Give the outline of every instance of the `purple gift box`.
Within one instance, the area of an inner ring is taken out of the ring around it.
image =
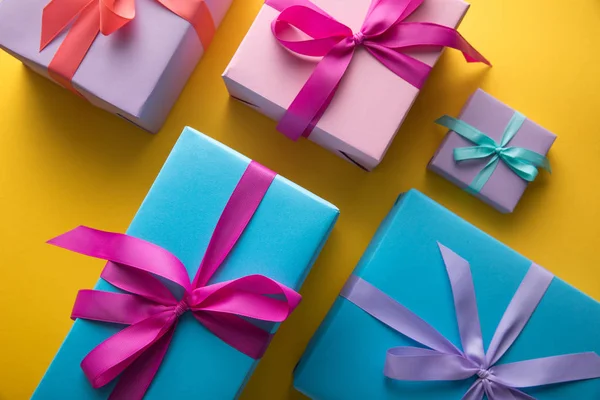
[[[466,190],[503,213],[509,213],[513,211],[527,187],[529,182],[517,174],[507,163],[500,159],[488,180],[477,190],[473,190],[473,183],[495,154],[485,157],[459,161],[455,160],[455,149],[474,147],[476,144],[450,129],[427,167],[460,187]],[[480,131],[499,144],[517,112],[480,89],[478,89],[467,102],[459,116],[459,120]],[[518,128],[514,136],[504,148],[520,148],[526,151],[538,153],[539,157],[546,156],[551,147],[556,139],[556,135],[526,118]]]
[[[193,26],[155,0],[135,0],[135,18],[125,26],[109,36],[98,35],[72,79],[72,85],[84,98],[94,105],[121,117],[154,134],[162,127],[170,111],[205,50]],[[40,47],[43,9],[51,0],[1,0],[0,5],[0,48],[17,58],[37,73],[49,77],[48,66],[67,35],[67,30],[61,34],[41,52]],[[233,0],[205,0],[216,30]]]

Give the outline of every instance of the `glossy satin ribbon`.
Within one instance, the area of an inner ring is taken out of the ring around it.
[[[561,355],[504,364],[496,364],[516,340],[543,297],[553,278],[552,274],[536,264],[532,264],[508,306],[485,353],[474,289],[469,263],[451,250],[440,244],[441,255],[446,268],[451,286],[463,351],[458,348],[422,319],[375,287],[357,276],[352,276],[342,291],[341,295],[386,325],[426,347],[397,347],[388,350],[383,374],[391,379],[407,381],[442,381],[465,380],[474,376],[478,378],[462,399],[467,400],[482,400],[485,394],[489,400],[530,400],[535,399],[518,389],[589,379],[600,378],[600,357],[594,352]]]
[[[72,317],[126,325],[128,326],[93,349],[82,361],[81,367],[94,388],[102,387],[122,374],[109,399],[135,400],[142,399],[160,366],[181,315],[188,310],[207,329],[231,346],[252,358],[259,359],[268,345],[272,335],[247,320],[252,319],[276,323],[284,321],[300,302],[301,296],[290,288],[262,275],[251,275],[230,281],[208,284],[211,278],[233,248],[257,209],[275,176],[273,172],[253,161],[248,167],[231,196],[218,222],[193,282],[190,282],[185,266],[170,252],[156,245],[128,235],[106,232],[80,227],[49,241],[54,245],[89,256],[109,261],[101,274],[102,279],[127,293],[118,293],[93,290],[79,291],[72,313]],[[164,284],[166,280],[183,290],[184,296],[178,300]]]
[[[529,182],[534,181],[538,174],[537,168],[542,168],[551,173],[549,161],[545,156],[530,150],[519,147],[506,147],[522,126],[526,119],[522,114],[515,112],[505,129],[500,143],[465,122],[446,115],[438,119],[436,123],[448,128],[464,138],[476,144],[477,146],[454,149],[454,158],[456,162],[492,157],[489,161],[475,177],[469,187],[470,192],[478,193],[489,180],[501,160],[521,178]]]
[[[50,77],[66,88],[81,96],[72,85],[72,79],[98,34],[109,35],[117,31],[135,18],[135,0],[51,0],[43,9],[40,52],[62,32],[70,26],[69,32],[57,51],[48,68]],[[215,25],[211,14],[204,0],[156,0],[166,8],[192,24],[197,33],[202,45],[205,50],[210,43],[215,32]]]
[[[483,62],[489,65],[488,61],[479,53],[454,29],[432,23],[422,22],[404,22],[410,15],[417,10],[424,0],[373,0],[362,27],[356,34],[348,27],[340,23],[308,0],[266,0],[265,4],[281,12],[272,24],[272,32],[281,45],[291,51],[304,56],[322,57],[312,74],[292,103],[279,123],[278,130],[291,139],[296,140],[300,137],[309,135],[329,105],[351,61],[357,47],[362,46],[375,58],[401,78],[417,88],[421,88],[431,69],[428,65],[404,53],[407,49],[412,52],[419,50],[430,51],[448,47],[460,50],[468,62]],[[284,32],[291,29],[296,29],[308,35],[308,39],[295,41],[287,40]]]

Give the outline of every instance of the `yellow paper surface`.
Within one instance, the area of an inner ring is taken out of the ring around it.
[[[276,132],[274,123],[243,104],[230,100],[220,77],[263,0],[239,0],[234,3],[205,58],[200,63],[160,134],[153,136],[90,105],[30,71],[8,55],[0,54],[0,349],[0,400],[28,399],[71,326],[70,310],[78,288],[90,288],[97,279],[103,263],[45,245],[46,240],[80,224],[124,232],[185,124],[190,125],[258,161],[339,206],[342,216],[303,289],[304,303],[282,327],[241,397],[245,400],[302,399],[291,386],[294,365],[399,192],[414,187],[600,301],[600,127],[597,120],[600,109],[600,48],[600,2],[594,0],[567,2],[560,0],[475,0],[460,30],[495,66],[466,65],[458,53],[447,51],[437,66],[382,164],[372,173],[366,173],[305,140],[293,143]],[[443,114],[456,115],[467,98],[479,86],[559,136],[550,154],[554,174],[541,173],[537,181],[529,187],[514,214],[503,215],[424,168],[446,132],[432,121]]]

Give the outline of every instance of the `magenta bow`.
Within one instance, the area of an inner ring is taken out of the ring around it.
[[[417,88],[421,88],[431,70],[430,66],[403,52],[407,51],[440,49],[444,47],[454,48],[461,51],[468,62],[481,62],[492,65],[479,53],[454,29],[433,23],[421,22],[406,22],[405,20],[420,7],[424,0],[373,0],[361,29],[355,33],[348,27],[337,21],[308,0],[266,0],[265,4],[281,12],[272,24],[272,31],[277,40],[286,48],[301,55],[315,57],[323,57],[278,124],[277,129],[293,140],[309,135],[329,105],[351,61],[357,47],[362,46],[373,56],[398,76]],[[295,41],[287,40],[282,33],[289,28],[294,28],[308,35],[310,39]]]
[[[482,400],[485,396],[490,400],[536,400],[519,389],[590,379],[600,378],[600,356],[593,352],[558,355],[502,364],[496,364],[513,344],[529,320],[554,278],[552,274],[536,264],[532,264],[508,306],[486,352],[484,347],[472,276],[468,262],[445,246],[438,244],[451,286],[458,325],[463,350],[459,349],[421,318],[374,286],[357,276],[351,276],[342,291],[341,295],[383,323],[427,348],[406,346],[388,349],[383,374],[392,379],[407,381],[453,381],[464,380],[477,376],[476,380],[461,400]]]
[[[180,316],[188,310],[206,328],[234,348],[255,359],[261,358],[271,338],[270,333],[249,322],[247,318],[275,323],[284,321],[300,302],[301,296],[291,289],[262,275],[252,275],[229,281],[211,284],[207,283],[230,252],[248,224],[275,176],[273,172],[252,161],[230,198],[218,222],[203,259],[192,283],[182,262],[170,252],[156,245],[128,235],[104,232],[84,227],[77,228],[49,241],[51,244],[89,256],[109,260],[101,275],[104,280],[127,293],[106,292],[94,290],[81,290],[78,294],[71,317],[121,324],[129,326],[97,346],[82,360],[81,367],[94,388],[102,387],[122,374],[109,399],[137,400],[142,399],[160,366],[171,340]],[[164,284],[166,280],[183,290],[183,297],[178,300]]]

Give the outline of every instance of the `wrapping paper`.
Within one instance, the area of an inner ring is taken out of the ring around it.
[[[494,140],[499,142],[507,125],[516,112],[479,88],[471,97],[465,105],[459,117],[463,121],[478,129]],[[489,159],[471,160],[457,163],[454,158],[454,150],[458,148],[473,146],[473,143],[450,130],[427,167],[458,186],[466,189],[485,166]],[[504,162],[500,162],[489,179],[479,192],[469,191],[485,202],[504,213],[509,213],[513,211],[527,188],[528,182],[520,178]],[[527,118],[508,145],[515,147],[519,147],[534,151],[546,156],[556,139],[556,135]]]
[[[204,52],[202,45],[192,25],[171,12],[154,0],[136,0],[136,18],[117,32],[109,36],[98,35],[72,80],[73,87],[94,105],[128,120],[146,130],[155,133],[161,128],[168,114]],[[48,77],[48,66],[66,35],[66,31],[40,53],[42,12],[49,0],[3,0],[0,4],[0,47],[19,59],[29,67],[44,76]],[[205,0],[216,26],[223,20],[232,0]]]
[[[438,241],[469,262],[481,326],[484,347],[487,351],[501,318],[531,266],[532,262],[471,225],[417,191],[412,190],[401,196],[381,225],[353,274],[374,286],[414,313],[434,328],[455,346],[462,349],[451,287],[439,247]],[[463,398],[478,376],[465,380],[428,382],[400,381],[384,377],[387,350],[401,346],[422,346],[380,322],[343,297],[339,296],[310,343],[295,372],[295,387],[309,397],[320,400],[337,399],[349,400],[371,398],[378,399],[453,400]],[[584,352],[600,352],[598,337],[600,330],[600,304],[555,276],[522,332],[497,364],[502,364],[557,355]],[[539,400],[562,399],[595,399],[600,397],[600,380],[595,379],[522,390]]]
[[[190,128],[186,128],[178,141],[129,228],[126,234],[155,243],[176,255],[184,263],[191,280],[195,275],[221,212],[251,160]],[[274,180],[244,233],[224,263],[209,282],[221,282],[253,274],[262,274],[296,290],[300,287],[331,230],[339,213],[335,207],[278,175]],[[238,396],[258,362],[233,348],[200,325],[189,312],[181,316],[164,360],[144,399],[200,397],[215,399],[232,399]],[[107,399],[114,383],[95,390],[89,383],[79,365],[85,356],[101,342],[121,330],[120,326],[77,319],[34,394],[32,399]],[[94,289],[106,291],[117,291],[114,287],[101,279]]]
[[[383,65],[363,48],[358,48],[341,82],[335,97],[309,137],[314,142],[366,170],[371,170],[380,162],[420,91]],[[318,61],[300,57],[282,48],[273,36],[270,24],[280,12],[264,4],[254,22],[223,75],[224,80],[231,95],[276,121],[280,121],[289,106],[316,67]],[[470,6],[462,0],[427,0],[406,21],[428,21],[451,27],[457,27]],[[313,3],[356,32],[361,26],[372,0],[355,0],[350,8],[345,0],[315,0]],[[433,66],[441,54],[438,50],[411,55],[429,65]]]

